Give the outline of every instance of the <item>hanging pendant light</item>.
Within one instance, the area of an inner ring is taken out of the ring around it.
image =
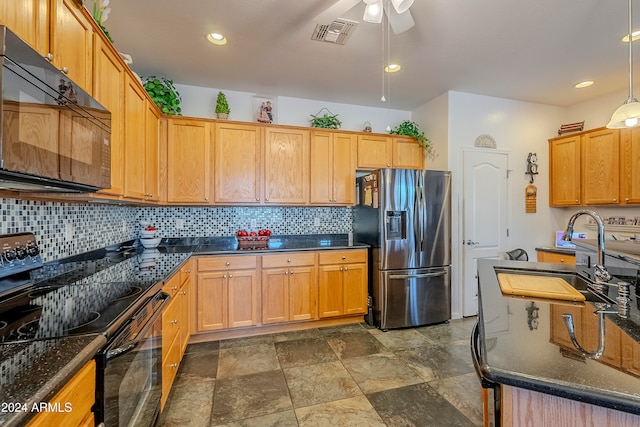
[[[628,20],[629,30],[628,35],[629,39],[628,43],[629,55],[629,97],[624,104],[614,111],[610,121],[606,126],[608,128],[617,129],[633,127],[640,125],[640,102],[633,95],[633,75],[632,24],[632,0],[628,0]]]

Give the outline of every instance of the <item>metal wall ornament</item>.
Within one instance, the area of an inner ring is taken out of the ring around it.
[[[528,185],[525,190],[525,213],[535,213],[537,210],[537,188],[534,184],[534,176],[538,174],[537,155],[538,154],[529,152],[527,159],[527,168],[525,174],[530,176],[530,180]]]

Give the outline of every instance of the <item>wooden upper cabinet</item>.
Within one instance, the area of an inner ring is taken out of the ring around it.
[[[549,142],[549,149],[550,165],[549,169],[550,179],[550,193],[549,206],[573,206],[580,205],[581,201],[581,182],[580,141],[581,135],[574,135],[550,139]]]
[[[146,124],[145,149],[145,178],[144,182],[145,186],[145,199],[151,201],[160,201],[160,178],[159,174],[160,154],[159,128],[160,114],[159,109],[152,102],[147,102],[146,116],[145,119]]]
[[[382,135],[358,135],[357,148],[357,167],[368,169],[387,168],[392,166],[393,160],[393,144],[390,137]]]
[[[262,157],[262,127],[254,125],[231,123],[215,123],[214,160],[215,203],[227,203],[260,204],[262,197],[261,191]]]
[[[137,80],[127,74],[125,81],[124,112],[125,121],[124,130],[124,196],[128,198],[139,199],[145,199],[145,188],[144,184],[145,176],[145,156],[146,146],[145,142],[146,134],[146,98],[144,90]]]
[[[167,202],[172,203],[197,204],[208,204],[211,199],[211,138],[212,131],[210,122],[200,120],[176,118],[167,118]]]
[[[356,153],[357,136],[352,134],[321,131],[314,131],[312,134],[310,154],[310,204],[315,205],[353,205],[355,201],[355,185]]]
[[[583,204],[590,205],[619,204],[620,195],[619,140],[619,131],[615,129],[603,129],[585,133],[581,137],[582,148],[581,152],[582,160],[581,168],[582,172],[582,184]]]
[[[413,137],[403,136],[395,136],[392,138],[393,144],[393,167],[397,168],[416,169],[424,169],[424,150]]]
[[[309,199],[308,191],[309,187],[309,149],[310,131],[301,129],[273,127],[265,127],[265,161],[264,176],[265,204],[307,204]]]
[[[620,158],[621,180],[620,194],[621,198],[621,203],[628,204],[636,204],[640,203],[640,168],[637,167],[640,165],[640,128],[620,130]]]
[[[0,3],[0,23],[6,26],[37,51],[44,56],[49,52],[49,0],[2,0]]]
[[[93,30],[92,24],[89,17],[85,16],[82,11],[70,0],[52,0],[51,4],[49,46],[52,57],[51,61],[57,68],[65,70],[70,79],[83,88],[86,92],[91,93],[92,87]]]
[[[122,106],[124,98],[125,72],[123,63],[117,53],[110,44],[104,42],[99,35],[94,34],[94,44],[93,95],[95,99],[111,112],[111,188],[99,191],[100,193],[118,196],[124,195],[124,181],[123,154],[124,146],[123,142],[124,118],[124,112]]]

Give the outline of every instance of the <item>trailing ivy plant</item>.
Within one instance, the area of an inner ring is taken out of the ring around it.
[[[418,126],[414,121],[406,120],[389,132],[391,134],[404,135],[413,137],[422,148],[426,151],[429,156],[435,156],[435,152],[431,142],[428,138],[425,137],[424,131],[420,131]]]
[[[336,117],[339,115],[333,115],[330,111],[324,108],[316,115],[311,114],[312,119],[310,119],[311,127],[320,128],[335,129],[339,129],[341,125],[341,121]],[[320,114],[324,110],[328,111],[321,117]]]
[[[143,78],[143,86],[152,99],[161,110],[163,114],[172,115],[181,115],[181,108],[180,106],[182,99],[173,84],[173,81],[163,77],[149,76]]]

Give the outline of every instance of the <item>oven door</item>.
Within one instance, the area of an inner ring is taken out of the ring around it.
[[[107,426],[153,426],[159,414],[161,394],[162,350],[162,311],[168,302],[170,297],[167,293],[160,292],[147,301],[98,356],[98,386],[96,412],[97,420]]]

